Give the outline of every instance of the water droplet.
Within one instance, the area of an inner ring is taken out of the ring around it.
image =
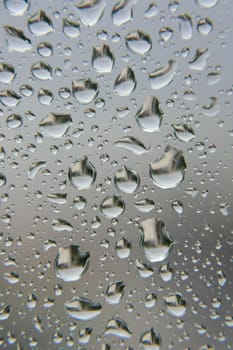
[[[8,128],[11,129],[15,129],[21,127],[23,124],[23,120],[21,116],[17,114],[13,114],[8,117],[7,116],[6,123]]]
[[[72,120],[70,115],[68,114],[63,114],[49,113],[46,117],[42,119],[39,125],[46,135],[53,138],[60,138],[66,135],[67,132],[69,128],[72,124]]]
[[[67,194],[65,193],[66,194],[60,193],[52,193],[47,195],[48,200],[52,203],[59,204],[59,205],[66,204],[67,202]]]
[[[177,214],[182,215],[183,213],[183,206],[182,202],[178,201],[180,200],[175,200],[173,201],[172,202],[172,207],[175,211]]]
[[[67,221],[63,219],[59,219],[59,218],[57,219],[53,219],[52,224],[52,229],[57,232],[63,232],[61,231],[72,232],[73,230],[73,226]]]
[[[128,67],[124,67],[121,71],[119,75],[117,77],[115,81],[114,88],[114,92],[119,95],[122,96],[129,96],[135,90],[137,82],[136,81],[135,75],[132,69]]]
[[[118,196],[115,195],[111,196],[105,197],[100,206],[100,208],[101,212],[108,218],[115,218],[121,215],[123,212],[125,208],[125,205],[123,200]]]
[[[221,76],[219,72],[210,72],[209,74],[208,72],[207,79],[207,84],[210,86],[212,86],[216,84],[221,80]]]
[[[20,276],[15,272],[7,272],[3,274],[3,278],[10,284],[15,284],[19,282],[20,278]]]
[[[191,17],[187,14],[183,14],[178,16],[179,22],[179,27],[181,35],[182,40],[190,40],[192,37],[192,21]]]
[[[162,220],[159,220],[154,218],[150,218],[145,220],[140,224],[140,228],[142,232],[141,242],[141,246],[144,251],[146,258],[151,262],[160,262],[165,260],[168,256],[170,250],[174,242],[173,241],[168,233],[165,229],[165,226]]]
[[[92,332],[92,328],[88,327],[86,328],[81,328],[79,332],[79,335],[78,340],[79,344],[88,344],[90,340]]]
[[[204,36],[208,35],[213,29],[213,25],[210,19],[206,18],[202,18],[198,21],[197,25],[197,29],[200,34]]]
[[[0,188],[4,186],[6,184],[7,180],[5,175],[1,173],[0,174]]]
[[[39,36],[45,35],[53,31],[53,25],[51,20],[46,14],[43,10],[40,10],[37,12],[29,18],[28,23],[28,27],[32,34]]]
[[[158,16],[156,15],[160,12],[159,11],[157,4],[154,2],[153,2],[150,4],[149,5],[144,14],[144,18],[149,19],[154,18],[152,17]]]
[[[136,119],[138,123],[142,130],[148,132],[152,132],[159,131],[161,126],[163,111],[161,110],[159,101],[156,97],[152,96],[147,96],[149,97],[146,97],[141,107],[138,111],[136,115]]]
[[[87,26],[92,26],[96,25],[103,15],[106,4],[104,0],[83,0],[80,4],[76,5],[77,8],[82,22]]]
[[[209,9],[215,6],[215,4],[216,6],[219,0],[196,0],[197,3],[200,7],[204,8]]]
[[[174,34],[173,30],[169,27],[163,27],[159,30],[159,34],[162,41],[165,42],[169,41],[173,36]]]
[[[1,83],[10,84],[14,79],[16,75],[16,73],[15,69],[12,65],[1,62],[0,63],[0,81]]]
[[[110,73],[112,70],[114,65],[115,59],[112,52],[110,50],[109,46],[105,44],[100,45],[102,46],[97,46],[93,47],[92,60],[92,65],[95,70],[99,73]]]
[[[67,313],[71,318],[82,321],[88,321],[93,319],[98,316],[101,312],[102,311],[102,307],[100,303],[91,300],[83,297],[75,297],[70,301],[65,302],[64,306]]]
[[[112,304],[118,304],[122,298],[124,293],[125,286],[124,282],[120,281],[119,282],[115,282],[110,284],[107,288],[105,295],[105,296],[107,303]]]
[[[153,328],[149,329],[151,330],[147,330],[141,335],[140,340],[140,347],[141,345],[144,350],[160,350],[161,343],[161,339],[159,333]]]
[[[131,51],[137,54],[142,55],[143,55],[150,51],[152,46],[152,42],[150,36],[142,31],[140,30],[136,30],[138,31],[133,31],[131,32],[125,37],[126,45]]]
[[[133,5],[132,1],[128,0],[121,0],[113,7],[112,12],[112,19],[113,23],[117,26],[120,26],[132,20],[133,16]]]
[[[131,250],[131,242],[126,239],[127,238],[121,237],[116,243],[115,249],[116,249],[117,256],[121,259],[125,259],[129,257]]]
[[[9,90],[1,90],[0,93],[0,103],[5,106],[11,108],[16,107],[21,101],[21,96],[16,93],[16,92],[11,89],[7,89]]]
[[[45,167],[47,163],[44,161],[35,161],[37,162],[33,162],[29,168],[28,173],[28,177],[31,179],[33,179],[41,169]]]
[[[197,71],[201,71],[205,68],[207,61],[208,58],[210,54],[207,47],[203,49],[197,49],[196,52],[195,56],[193,60],[189,62],[189,68],[194,70]]]
[[[86,156],[78,160],[77,160],[70,166],[68,174],[69,179],[72,185],[77,189],[81,190],[90,188],[91,186],[94,182],[96,178],[96,170],[92,163],[90,162]]]
[[[162,88],[166,86],[172,82],[176,73],[177,65],[175,61],[173,60],[169,60],[168,64],[165,66],[161,68],[157,69],[149,74],[149,77],[152,89],[157,90]]]
[[[77,38],[80,34],[80,23],[78,22],[74,22],[69,20],[65,18],[64,20],[63,18],[63,32],[68,38],[72,39]]]
[[[124,166],[114,173],[114,182],[118,190],[124,193],[133,193],[138,188],[140,181],[139,175],[134,170],[130,169],[125,166]]]
[[[14,27],[10,26],[4,26],[4,28],[6,32],[6,39],[7,45],[9,52],[18,52],[23,53],[31,49],[32,46],[31,41],[31,40],[24,35],[23,31]]]
[[[97,83],[92,81],[89,79],[87,80],[81,79],[79,80],[73,80],[72,83],[72,90],[74,98],[76,98],[79,102],[83,104],[87,104],[91,102],[95,99],[99,92],[99,87]]]
[[[183,142],[189,142],[194,139],[195,135],[193,130],[192,127],[189,126],[185,124],[172,124],[172,125],[174,132],[175,135],[177,139]]]
[[[154,307],[157,301],[157,297],[156,294],[152,293],[150,293],[146,295],[145,300],[145,305],[147,308],[151,308]]]
[[[31,72],[34,77],[39,80],[51,80],[52,78],[52,68],[48,63],[42,62],[38,62],[34,64],[33,64],[31,68]]]
[[[3,321],[8,319],[10,315],[11,311],[11,306],[9,305],[4,306],[1,310],[0,308],[0,321]]]
[[[134,203],[136,208],[141,212],[147,213],[154,209],[155,206],[154,201],[146,198],[147,199],[143,199],[135,201],[135,203]]]
[[[24,13],[28,10],[29,6],[29,0],[4,0],[4,4],[6,8],[10,13],[11,15],[16,16],[20,16],[24,15]]]
[[[42,320],[40,316],[35,316],[33,319],[34,326],[36,330],[40,333],[43,333],[44,331],[44,329],[42,325]]]
[[[41,88],[38,93],[38,101],[43,105],[49,106],[52,102],[54,97],[52,92],[46,89]]]
[[[149,265],[144,263],[137,259],[136,258],[135,264],[137,271],[140,276],[140,277],[144,278],[148,278],[152,276],[154,272],[154,269]]]
[[[172,279],[173,269],[171,268],[169,263],[166,263],[162,265],[159,270],[160,275],[163,281],[166,282],[170,281]]]
[[[169,313],[174,316],[179,318],[184,316],[184,315],[186,312],[186,302],[183,298],[181,294],[177,293],[172,293],[168,296],[165,296],[164,299],[165,304]]]
[[[34,91],[32,87],[26,84],[22,85],[21,85],[19,90],[20,90],[21,95],[23,95],[25,97],[31,97],[33,95]]]
[[[206,116],[210,117],[214,117],[218,115],[220,110],[220,106],[216,97],[210,97],[210,101],[209,105],[206,105],[202,106],[202,113]]]
[[[52,56],[53,52],[53,48],[51,44],[47,42],[42,42],[38,44],[37,49],[38,52],[40,56],[44,57],[48,57]]]
[[[140,155],[150,150],[150,146],[149,148],[146,148],[145,146],[140,140],[130,136],[125,136],[127,137],[123,137],[114,142],[114,144],[117,148],[118,147],[126,149],[130,151],[136,155]]]
[[[66,282],[78,281],[83,275],[87,271],[89,264],[90,256],[89,252],[83,250],[77,245],[69,245],[71,246],[59,248],[58,253],[55,260],[55,265],[56,277],[60,278]]]
[[[155,162],[149,164],[150,170],[149,168],[150,175],[154,183],[159,187],[165,189],[175,188],[183,181],[186,168],[186,163],[182,151],[176,149],[170,146],[167,146],[164,154],[162,158]]]
[[[127,323],[123,320],[116,316],[109,320],[108,319],[107,326],[106,324],[104,335],[109,335],[127,339],[131,337],[132,334],[128,327]]]

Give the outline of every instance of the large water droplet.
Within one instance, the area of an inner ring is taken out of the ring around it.
[[[144,251],[146,258],[151,262],[160,262],[165,260],[168,256],[170,250],[174,242],[173,241],[168,233],[165,229],[165,226],[162,220],[160,220],[153,218],[149,218],[140,223],[140,228],[142,232],[141,246]]]
[[[150,147],[148,148],[146,148],[144,144],[139,140],[133,137],[129,136],[124,136],[126,137],[123,137],[114,142],[114,145],[117,147],[123,148],[128,150],[135,154],[136,155],[140,155],[148,151],[149,151]]]
[[[115,282],[110,284],[107,288],[105,295],[105,296],[107,303],[112,304],[118,304],[122,298],[124,293],[125,286],[124,282],[120,281],[119,282]]]
[[[24,35],[23,31],[14,27],[10,26],[4,26],[4,28],[6,32],[6,39],[7,45],[9,52],[18,52],[23,53],[31,49],[32,46],[31,41],[31,40]]]
[[[66,310],[68,315],[72,318],[82,321],[88,321],[93,319],[98,316],[101,312],[102,311],[102,307],[100,303],[91,300],[83,297],[75,297],[70,301],[65,302],[64,306]]]
[[[99,88],[97,83],[90,80],[91,79],[83,80],[85,79],[81,79],[79,80],[73,80],[72,83],[72,89],[73,95],[79,102],[83,104],[87,104],[94,100],[98,94],[99,92]]]
[[[63,18],[63,32],[68,38],[72,39],[77,38],[80,34],[80,23],[78,22],[74,22],[69,20],[65,18],[64,20]]]
[[[185,124],[172,124],[172,125],[176,138],[180,140],[181,141],[185,142],[189,142],[195,138],[195,135],[193,130],[192,127],[189,126]]]
[[[204,8],[209,9],[215,6],[219,1],[220,0],[196,0],[197,3],[200,7]]]
[[[120,26],[132,20],[133,16],[133,2],[130,0],[121,0],[113,7],[112,12],[112,19],[114,24],[118,26]]]
[[[137,82],[136,81],[135,75],[132,69],[128,67],[126,67],[122,69],[120,73],[117,77],[114,84],[114,92],[119,95],[122,96],[128,96],[133,92],[136,87]]]
[[[178,16],[179,22],[179,26],[182,40],[190,40],[192,37],[192,21],[191,17],[187,14],[183,14]]]
[[[138,188],[140,181],[139,175],[134,170],[130,169],[125,166],[124,166],[114,173],[114,182],[118,190],[122,191],[124,193],[133,193]]]
[[[100,206],[100,208],[101,212],[108,218],[115,218],[121,215],[123,212],[125,208],[125,205],[123,200],[118,196],[115,195],[111,196],[105,197]]]
[[[173,293],[169,295],[164,297],[164,301],[168,311],[170,314],[178,318],[183,317],[186,312],[186,302],[183,298],[181,294],[177,293]]]
[[[0,100],[1,104],[7,107],[11,108],[15,107],[20,103],[21,99],[22,99],[20,95],[19,95],[14,91],[10,89],[6,90],[4,90],[0,91]]]
[[[114,65],[115,59],[108,45],[104,44],[100,45],[102,46],[97,46],[93,47],[92,62],[93,67],[97,72],[102,73],[110,73],[112,70]]]
[[[172,82],[176,73],[177,65],[175,61],[173,60],[169,60],[168,64],[165,66],[161,68],[157,69],[149,74],[149,77],[152,89],[157,90],[162,88],[166,86]]]
[[[141,335],[140,340],[140,344],[144,350],[160,350],[161,343],[161,339],[159,333],[153,328],[149,329],[151,330],[147,330]]]
[[[106,4],[105,0],[83,0],[80,4],[76,5],[82,22],[86,25],[88,26],[92,26],[96,25],[103,15]]]
[[[61,137],[65,136],[69,128],[72,124],[72,119],[70,115],[69,114],[65,114],[49,113],[46,117],[42,119],[39,125],[45,133],[47,136],[55,138],[61,138]]]
[[[42,62],[38,62],[34,64],[33,64],[31,68],[31,72],[34,77],[39,80],[51,80],[52,78],[52,68],[48,63]]]
[[[21,16],[28,10],[29,6],[29,0],[4,0],[4,4],[7,9],[10,13],[11,15],[16,16]]]
[[[203,49],[197,49],[196,52],[195,56],[193,60],[189,62],[189,68],[194,70],[197,71],[202,71],[205,67],[207,63],[207,60],[210,55],[210,54],[207,47]]]
[[[109,320],[108,321],[105,330],[104,334],[106,335],[110,335],[115,336],[120,338],[124,338],[126,339],[130,338],[132,334],[128,327],[127,323],[123,320],[116,316]]]
[[[92,163],[90,162],[86,156],[85,156],[78,160],[77,160],[70,166],[68,174],[69,179],[72,185],[77,189],[81,190],[90,188],[91,186],[94,182],[96,178],[96,170]]]
[[[150,175],[154,183],[159,187],[165,189],[175,188],[177,186],[183,181],[186,168],[186,163],[182,151],[176,149],[170,146],[167,146],[164,153],[163,157],[154,163],[150,163],[149,169]]]
[[[1,62],[0,63],[0,82],[3,83],[9,84],[10,83],[13,81],[16,75],[16,73],[15,69],[12,65]]]
[[[136,115],[136,119],[139,125],[142,129],[144,131],[148,132],[152,132],[159,131],[161,126],[162,118],[163,113],[160,107],[159,101],[156,97],[152,96],[147,96],[149,97],[146,97],[141,107],[138,111]]]
[[[131,32],[125,37],[127,47],[133,52],[137,54],[143,55],[150,51],[151,47],[152,47],[152,43],[151,39],[149,35],[140,30],[135,31]]]
[[[53,25],[51,20],[46,14],[43,10],[39,10],[39,11],[30,17],[28,21],[28,27],[32,34],[39,36],[45,35],[53,31]]]
[[[77,281],[81,278],[88,268],[90,256],[89,252],[83,250],[77,245],[71,245],[67,247],[63,247],[59,248],[58,253],[55,260],[55,269],[57,277],[60,278],[66,282]]]
[[[7,116],[6,123],[8,128],[10,129],[14,129],[18,128],[23,125],[23,120],[21,116],[17,114],[13,114],[8,117]]]

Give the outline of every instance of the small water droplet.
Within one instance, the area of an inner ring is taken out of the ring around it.
[[[8,118],[7,116],[6,123],[8,128],[11,129],[15,129],[21,127],[23,124],[23,120],[21,116],[17,114],[11,114]]]
[[[137,53],[135,54],[143,55],[147,53],[151,50],[152,46],[152,42],[150,36],[144,32],[140,30],[136,30],[138,31],[133,31],[131,32],[125,37],[126,45],[132,52]]]
[[[84,321],[88,321],[93,319],[98,316],[101,312],[102,311],[102,307],[100,303],[91,300],[83,297],[75,297],[70,301],[65,302],[64,306],[66,311],[67,311],[68,316],[77,320]]]
[[[135,90],[137,82],[136,81],[135,75],[133,71],[130,67],[124,67],[121,71],[119,75],[117,77],[114,84],[114,92],[119,95],[122,96],[129,96]]]
[[[97,83],[92,81],[89,79],[87,80],[81,79],[79,80],[73,80],[72,83],[72,91],[74,98],[76,98],[79,102],[83,104],[87,104],[91,102],[95,99],[99,92],[99,87]]]
[[[28,173],[28,175],[29,179],[33,179],[41,169],[45,167],[47,163],[44,161],[35,161],[37,162],[33,162],[29,168]]]
[[[9,305],[4,306],[1,310],[0,308],[0,321],[3,321],[8,319],[10,315],[11,311],[11,306]]]
[[[41,88],[38,92],[38,100],[40,103],[40,104],[48,106],[51,104],[54,98],[53,93],[49,90]]]
[[[149,265],[144,263],[137,259],[136,258],[135,264],[137,271],[140,277],[144,278],[148,278],[152,276],[154,272],[154,269]]]
[[[183,142],[189,142],[195,138],[195,135],[193,130],[192,127],[189,126],[185,124],[172,124],[172,125],[174,132],[175,135],[177,139]]]
[[[182,215],[183,213],[183,206],[182,202],[178,200],[174,200],[173,202],[172,200],[172,207],[177,214]]]
[[[46,14],[43,10],[40,10],[37,12],[28,19],[28,27],[31,33],[38,36],[47,35],[47,34],[52,32],[53,30],[53,25],[51,20]]]
[[[207,60],[210,55],[210,54],[207,47],[203,49],[197,49],[196,52],[195,56],[193,60],[189,62],[189,68],[194,70],[197,71],[202,71],[205,67],[207,63]]]
[[[135,204],[134,202],[136,208],[141,212],[147,213],[153,210],[155,206],[154,201],[146,198],[147,199],[142,199],[135,201]]]
[[[144,350],[160,350],[161,348],[161,339],[159,333],[153,328],[149,329],[151,330],[147,330],[141,335],[140,340],[140,347],[141,345]]]
[[[88,344],[90,340],[92,332],[92,328],[88,327],[86,328],[81,328],[79,331],[79,335],[78,340],[79,344]]]
[[[169,60],[168,64],[165,66],[161,68],[157,69],[149,74],[149,77],[152,89],[157,90],[162,88],[166,86],[172,82],[176,73],[177,65],[175,61],[173,60]]]
[[[186,312],[186,302],[183,298],[181,294],[177,293],[172,293],[169,295],[164,297],[164,301],[168,311],[170,314],[178,318],[183,317]]]
[[[6,90],[1,90],[0,93],[0,103],[5,106],[11,108],[16,107],[21,101],[21,96],[17,94],[14,90],[10,89]]]
[[[125,259],[129,257],[131,250],[131,242],[126,239],[127,238],[121,237],[116,243],[115,249],[116,249],[117,256],[121,259]]]
[[[159,11],[157,4],[154,2],[152,2],[145,11],[144,16],[144,18],[149,19],[154,18],[152,17],[158,16],[156,15],[160,12]]]
[[[2,173],[0,173],[0,189],[2,187],[6,184],[7,180],[6,176]]]
[[[69,179],[72,185],[77,189],[81,190],[90,188],[91,186],[94,182],[96,178],[96,170],[92,163],[89,161],[87,157],[82,157],[81,159],[77,160],[70,166],[68,174]]]
[[[169,27],[163,27],[159,30],[159,34],[162,41],[165,42],[169,41],[173,36],[174,35],[174,31]]]
[[[50,113],[44,118],[43,118],[39,124],[40,128],[44,131],[47,136],[54,138],[61,138],[66,135],[67,132],[69,128],[72,124],[72,119],[70,115],[68,114],[64,114]]]
[[[47,42],[42,42],[38,44],[37,48],[37,52],[38,52],[40,56],[44,57],[48,57],[52,56],[53,52],[53,48],[51,44]]]
[[[73,226],[67,221],[63,219],[57,218],[59,219],[53,219],[52,224],[52,229],[56,232],[63,232],[61,231],[72,232],[73,230]]]
[[[111,196],[105,197],[100,206],[101,213],[102,212],[106,218],[115,218],[121,215],[123,212],[125,208],[125,205],[123,200],[118,196],[115,195]]]
[[[204,8],[209,9],[215,6],[220,1],[218,0],[196,0],[197,3],[200,7]]]
[[[134,170],[130,169],[125,166],[124,166],[114,173],[114,182],[118,190],[124,193],[132,193],[137,190],[138,186],[139,186],[140,180],[139,175]]]

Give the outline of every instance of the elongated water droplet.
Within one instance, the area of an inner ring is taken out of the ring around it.
[[[141,107],[138,111],[136,115],[136,119],[139,125],[142,129],[144,131],[148,132],[152,132],[159,131],[161,126],[162,118],[163,113],[160,107],[159,101],[156,97],[152,96],[147,96],[149,97],[146,97]]]
[[[11,89],[7,89],[9,90],[1,90],[0,93],[0,100],[1,104],[7,107],[12,108],[17,106],[21,101],[21,96],[16,93],[16,92]]]
[[[205,67],[207,63],[207,60],[210,55],[210,54],[207,47],[203,49],[197,49],[196,52],[195,56],[193,60],[189,62],[189,68],[194,70],[197,71],[202,71]]]
[[[80,24],[79,22],[75,22],[68,20],[70,19],[65,18],[64,20],[63,18],[63,32],[68,38],[72,39],[77,38],[80,34]]]
[[[115,59],[112,52],[110,50],[109,46],[105,44],[100,45],[102,46],[97,46],[93,47],[92,60],[92,65],[95,70],[99,73],[110,73],[112,70],[114,65]]]
[[[121,237],[116,243],[115,249],[116,249],[117,256],[121,259],[125,259],[129,257],[131,250],[131,242],[126,239],[127,238]]]
[[[154,209],[155,206],[154,201],[146,198],[147,199],[143,199],[135,201],[135,203],[134,203],[136,208],[141,212],[147,213]]]
[[[9,11],[11,15],[16,16],[20,16],[24,15],[24,13],[28,10],[29,6],[29,0],[4,0],[4,4],[8,11]]]
[[[133,193],[138,188],[140,181],[139,175],[134,170],[130,169],[125,166],[124,166],[114,173],[114,182],[118,190],[119,190],[124,193]]]
[[[28,177],[31,179],[33,179],[41,169],[45,167],[47,163],[44,161],[35,161],[37,162],[33,162],[29,168],[28,173]]]
[[[215,6],[220,1],[218,0],[196,0],[197,3],[200,7],[204,8],[209,9]]]
[[[186,312],[186,302],[183,298],[181,294],[177,293],[172,293],[169,295],[164,297],[164,301],[166,306],[169,313],[174,316],[180,318],[178,317],[183,317]]]
[[[185,124],[172,124],[172,125],[176,138],[180,140],[181,141],[185,142],[189,142],[194,139],[195,135],[193,130],[192,127],[189,126]]]
[[[23,120],[21,116],[17,114],[13,114],[8,117],[7,116],[6,123],[8,128],[11,129],[15,129],[21,127],[23,124]]]
[[[200,34],[204,36],[208,35],[213,29],[213,25],[210,19],[206,18],[202,18],[198,21],[197,25],[197,29]]]
[[[125,286],[124,282],[120,281],[119,282],[115,282],[110,284],[107,288],[105,295],[105,296],[107,303],[112,304],[118,304],[122,298],[124,293]]]
[[[109,320],[108,319],[107,326],[106,324],[104,335],[108,335],[115,336],[119,338],[123,338],[127,339],[131,337],[132,334],[128,327],[127,323],[123,320],[116,316]]]
[[[182,202],[178,200],[174,200],[173,202],[172,200],[172,207],[177,214],[182,215],[183,213],[183,206]]]
[[[71,245],[67,247],[63,247],[59,248],[58,253],[56,257],[54,265],[57,277],[60,278],[66,282],[78,281],[83,275],[87,271],[89,264],[90,256],[89,252],[83,250],[77,245]]]
[[[136,258],[135,264],[137,271],[140,277],[144,278],[148,278],[152,276],[154,272],[154,269],[149,265],[144,263],[137,259]]]
[[[159,333],[153,328],[149,329],[151,330],[147,330],[141,335],[139,344],[141,345],[144,350],[160,350],[161,348],[161,339]]]
[[[156,15],[160,12],[159,11],[157,4],[154,2],[153,2],[150,4],[149,5],[144,14],[144,18],[149,19],[154,18],[152,17],[158,16]]]
[[[91,186],[94,182],[96,178],[96,170],[92,163],[88,160],[88,158],[84,156],[84,157],[78,160],[77,160],[70,166],[68,174],[69,179],[72,185],[77,189],[81,190],[90,188]]]
[[[170,250],[174,242],[173,241],[168,233],[165,229],[165,226],[162,220],[159,220],[154,218],[150,218],[145,220],[140,224],[140,228],[142,232],[141,246],[144,251],[146,258],[151,262],[160,262],[165,260],[168,256]]]
[[[115,218],[121,215],[123,212],[125,208],[125,205],[123,200],[118,196],[115,195],[111,196],[105,197],[100,206],[100,208],[101,212],[108,218]]]
[[[132,69],[128,67],[126,67],[122,69],[120,73],[117,77],[115,81],[114,88],[114,92],[119,95],[122,96],[129,96],[133,92],[136,87],[137,82],[136,81],[135,75]]]
[[[52,229],[57,232],[63,232],[61,231],[72,232],[73,230],[73,226],[66,220],[58,218],[59,219],[53,219],[52,224]]]
[[[6,63],[0,62],[0,81],[1,83],[10,84],[14,79],[16,75],[16,73],[15,68],[11,65]]]
[[[35,316],[33,319],[34,326],[36,330],[40,333],[43,333],[44,331],[44,329],[42,325],[42,320],[40,316]]]
[[[176,73],[177,65],[175,61],[173,60],[169,60],[168,64],[165,66],[161,68],[157,69],[149,74],[149,77],[152,89],[157,90],[162,88],[166,86],[172,82]]]
[[[4,174],[0,173],[0,188],[4,186],[6,184],[7,180],[6,176]]]
[[[28,21],[28,27],[32,34],[39,36],[45,35],[53,31],[53,26],[52,21],[46,14],[43,10],[39,10],[39,11],[30,17]]]
[[[182,151],[176,149],[170,146],[167,146],[164,153],[163,157],[154,163],[150,163],[149,168],[150,175],[154,183],[159,187],[165,189],[175,188],[183,181],[186,168],[186,163]]]
[[[113,7],[112,12],[112,18],[113,22],[116,26],[120,26],[132,20],[133,16],[133,4],[132,0],[121,0]]]
[[[7,45],[9,52],[16,52],[23,53],[31,49],[32,46],[31,41],[31,40],[24,35],[23,31],[14,27],[10,26],[4,26],[4,28],[6,32],[6,39]]]
[[[50,193],[52,194],[48,194],[47,197],[50,202],[53,203],[61,205],[66,203],[67,201],[67,194],[65,193],[66,194],[60,193]]]
[[[88,321],[93,319],[98,316],[101,312],[102,311],[102,307],[100,303],[91,300],[83,297],[75,297],[70,301],[65,302],[64,306],[67,313],[71,318],[82,321]]]
[[[48,63],[42,62],[38,62],[34,64],[33,64],[31,68],[31,72],[34,77],[39,80],[51,80],[52,78],[52,68]]]
[[[94,100],[98,94],[99,92],[99,87],[97,83],[92,81],[89,79],[87,80],[81,79],[79,80],[73,80],[72,83],[72,91],[74,98],[76,98],[79,102],[83,104],[87,104]]]
[[[8,319],[10,315],[11,311],[11,306],[9,305],[4,306],[1,310],[0,308],[0,321],[3,321]]]
[[[96,25],[103,15],[106,4],[105,0],[83,0],[82,2],[77,5],[76,5],[82,22],[87,26],[92,26]]]
[[[140,155],[150,150],[150,146],[149,148],[146,148],[144,144],[139,140],[135,138],[130,136],[125,136],[127,137],[123,137],[114,142],[114,145],[117,147],[123,148],[128,150],[135,154],[136,155]]]
[[[192,21],[191,17],[187,14],[183,14],[178,16],[179,22],[179,26],[182,40],[190,40],[192,37]]]
[[[135,31],[131,32],[125,37],[126,42],[126,46],[133,52],[140,55],[143,55],[150,51],[152,46],[152,42],[150,36],[144,32],[140,30]]]
[[[72,119],[70,115],[69,114],[65,114],[49,113],[46,117],[42,119],[39,125],[46,135],[53,138],[60,138],[66,135],[67,132],[69,128],[72,124]]]

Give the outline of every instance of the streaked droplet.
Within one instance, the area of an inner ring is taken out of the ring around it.
[[[2,83],[9,84],[14,80],[16,75],[16,71],[14,67],[11,65],[6,63],[0,62],[0,82]]]
[[[135,192],[139,185],[140,181],[139,175],[134,170],[130,169],[125,166],[124,166],[118,170],[114,173],[114,182],[117,189],[124,193],[128,193],[129,194]]]
[[[168,256],[170,250],[173,244],[174,243],[169,234],[166,230],[163,221],[153,218],[149,218],[140,223],[140,228],[142,233],[141,242],[141,246],[144,252],[147,259],[151,262],[160,262],[165,260]]]
[[[48,200],[52,203],[59,204],[59,205],[66,204],[67,202],[67,194],[65,193],[66,194],[60,193],[52,193],[47,195]]]
[[[135,75],[133,71],[130,67],[124,67],[119,74],[116,79],[114,85],[114,92],[119,95],[122,96],[129,96],[135,90],[137,82],[136,81]]]
[[[168,189],[177,187],[184,179],[184,176],[186,168],[186,163],[183,154],[183,152],[171,146],[167,146],[164,154],[162,158],[153,163],[150,163],[149,168],[150,177],[157,186],[164,189]]]
[[[39,36],[46,35],[53,31],[53,26],[52,21],[46,14],[43,10],[40,10],[37,12],[28,19],[28,27],[32,34]]]
[[[87,203],[86,199],[82,196],[76,196],[73,200],[73,204],[76,210],[83,210],[85,207]]]
[[[105,198],[104,199],[101,204],[100,207],[101,212],[103,213],[106,218],[115,218],[119,216],[123,213],[125,208],[125,204],[123,200],[122,200],[120,196],[112,195],[114,196],[109,196]]]
[[[67,247],[62,247],[58,249],[58,253],[56,257],[54,266],[57,277],[60,278],[66,282],[78,281],[83,275],[87,271],[89,264],[90,256],[89,252],[83,250],[77,245],[71,245]]]
[[[75,188],[80,190],[89,189],[94,182],[97,174],[94,165],[90,162],[86,156],[85,156],[80,159],[75,161],[69,168],[68,176],[71,183]]]
[[[158,331],[153,328],[149,329],[151,330],[147,330],[141,335],[139,343],[141,347],[145,350],[160,350],[161,348],[161,339],[159,334]]]
[[[131,337],[132,334],[128,327],[127,323],[123,320],[116,316],[109,320],[108,319],[107,326],[106,324],[104,335],[108,335],[115,336],[119,338],[127,339]]]
[[[87,321],[91,320],[95,318],[101,313],[102,309],[102,307],[100,303],[91,300],[83,297],[75,297],[70,301],[65,302],[64,306],[66,311],[67,311],[68,316],[74,319],[81,321]]]
[[[172,293],[167,296],[164,297],[164,301],[168,312],[172,315],[179,318],[184,316],[186,312],[186,301],[184,300],[182,295],[178,293]]]
[[[87,104],[91,102],[95,99],[99,92],[99,87],[97,83],[89,79],[85,80],[83,79],[79,79],[81,80],[73,80],[72,83],[72,91],[74,98],[78,100],[79,102],[83,104]]]
[[[92,60],[92,65],[95,70],[99,73],[110,73],[112,70],[114,65],[115,59],[112,52],[110,50],[109,46],[105,44],[101,44],[103,45],[93,47]]]
[[[0,189],[2,187],[6,184],[7,180],[6,176],[2,173],[0,173]]]
[[[83,0],[82,2],[75,6],[77,7],[80,18],[84,25],[88,26],[92,26],[96,25],[103,15],[106,4],[105,0]]]
[[[105,294],[106,302],[110,304],[118,304],[122,298],[124,293],[125,285],[125,283],[121,281],[117,282],[112,283],[108,286]]]
[[[140,55],[143,55],[150,51],[152,46],[152,42],[150,36],[144,32],[140,30],[136,30],[138,31],[133,31],[128,34],[125,38],[126,42],[126,46],[133,52]]]
[[[146,97],[141,107],[138,111],[136,115],[136,119],[138,123],[142,130],[148,132],[152,132],[159,131],[161,125],[163,112],[162,112],[159,101],[156,97],[152,96],[147,96],[149,97]]]
[[[149,79],[151,84],[151,88],[155,90],[161,89],[171,83],[174,78],[175,74],[176,74],[177,66],[176,62],[173,60],[169,60],[168,64],[165,66],[161,68],[157,69],[149,74]]]
[[[44,118],[43,118],[39,124],[40,128],[44,131],[47,136],[54,138],[60,138],[66,135],[67,132],[69,128],[72,124],[73,123],[70,114],[64,114],[50,113]]]
[[[38,62],[34,64],[33,64],[31,68],[31,72],[34,77],[39,80],[45,81],[46,80],[51,80],[52,78],[52,68],[48,63],[42,62]]]
[[[214,117],[218,115],[220,111],[220,104],[218,103],[218,99],[215,97],[210,97],[210,101],[209,105],[203,105],[202,108],[202,113],[206,116],[210,117]]]
[[[9,305],[5,305],[7,306],[3,306],[0,310],[0,321],[3,321],[8,319],[10,315],[11,311],[11,306]]]
[[[128,136],[124,136],[126,137],[123,137],[114,142],[114,145],[121,148],[126,149],[130,151],[136,155],[140,155],[150,150],[150,147],[146,148],[144,144],[138,139],[134,138],[136,137]]]

